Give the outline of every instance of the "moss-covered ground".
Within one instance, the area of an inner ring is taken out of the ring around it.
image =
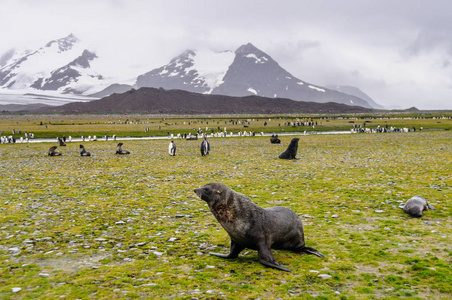
[[[126,156],[115,156],[115,141],[84,142],[85,147],[93,157],[79,157],[77,142],[57,149],[64,154],[60,157],[47,157],[48,143],[1,144],[0,152],[0,299],[127,299],[131,298],[222,299],[284,299],[288,298],[351,299],[397,298],[448,299],[452,296],[452,207],[451,203],[452,167],[452,132],[447,130],[426,131],[405,133],[326,135],[300,135],[298,160],[279,160],[276,156],[285,149],[292,137],[282,136],[280,145],[270,143],[268,137],[211,138],[211,154],[201,158],[198,141],[176,140],[177,155],[171,158],[167,153],[168,140],[148,140],[124,141],[123,148],[132,152]],[[259,263],[256,250],[244,250],[237,260],[228,261],[208,255],[209,251],[228,253],[230,239],[203,202],[194,194],[193,189],[210,182],[220,182],[248,196],[261,207],[287,206],[300,215],[305,227],[306,244],[319,250],[326,258],[286,251],[273,251],[277,261],[293,271],[289,273],[265,267]],[[428,210],[420,219],[408,217],[398,206],[416,194],[424,197],[438,210]],[[332,277],[322,279],[321,273]]]

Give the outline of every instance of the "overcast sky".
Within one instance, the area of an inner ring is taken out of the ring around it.
[[[10,48],[38,48],[50,41],[73,33],[100,56],[110,58],[112,64],[127,71],[145,72],[161,66],[187,49],[236,50],[239,46],[249,42],[268,54],[290,73],[302,80],[319,85],[335,84],[356,86],[373,98],[376,102],[385,106],[416,107],[423,109],[452,109],[452,1],[446,0],[329,0],[228,0],[224,1],[176,0],[0,0],[0,56]]]

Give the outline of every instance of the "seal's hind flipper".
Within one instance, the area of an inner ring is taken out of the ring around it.
[[[320,253],[320,252],[313,248],[309,247],[306,247],[306,246],[298,250],[299,251],[304,252],[309,254],[313,254],[320,257],[324,257],[324,255]]]
[[[210,252],[209,255],[211,255],[216,256],[222,258],[229,259],[238,258],[236,257],[231,257],[231,255],[230,254],[226,254],[214,253]]]
[[[429,204],[427,202],[427,208],[431,210],[436,210],[436,208],[435,208]]]

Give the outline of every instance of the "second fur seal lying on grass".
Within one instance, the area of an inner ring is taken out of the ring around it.
[[[435,208],[428,203],[426,199],[420,196],[414,196],[405,203],[400,205],[399,208],[403,209],[405,213],[406,213],[414,217],[422,217],[424,211],[431,209],[432,210],[436,210],[436,208]]]
[[[239,253],[246,248],[257,250],[260,261],[263,265],[285,271],[291,270],[282,266],[275,260],[270,248],[290,250],[296,252],[304,252],[316,255],[320,257],[325,257],[315,249],[305,246],[303,227],[302,222],[296,213],[289,209],[284,207],[275,207],[263,209],[255,204],[245,195],[235,192],[225,185],[220,183],[210,183],[200,188],[194,190],[198,197],[207,202],[209,208],[221,225],[227,232],[231,239],[231,249],[228,255],[213,253],[210,254],[220,257],[230,259],[237,258]]]

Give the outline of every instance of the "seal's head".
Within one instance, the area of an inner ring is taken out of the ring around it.
[[[415,217],[419,218],[423,216],[421,215],[423,215],[421,210],[419,209],[417,210],[413,210],[409,213],[414,217]]]
[[[220,183],[209,183],[200,188],[194,190],[194,191],[199,198],[205,201],[209,204],[209,206],[214,203],[221,202],[224,197],[227,187],[224,185]]]

